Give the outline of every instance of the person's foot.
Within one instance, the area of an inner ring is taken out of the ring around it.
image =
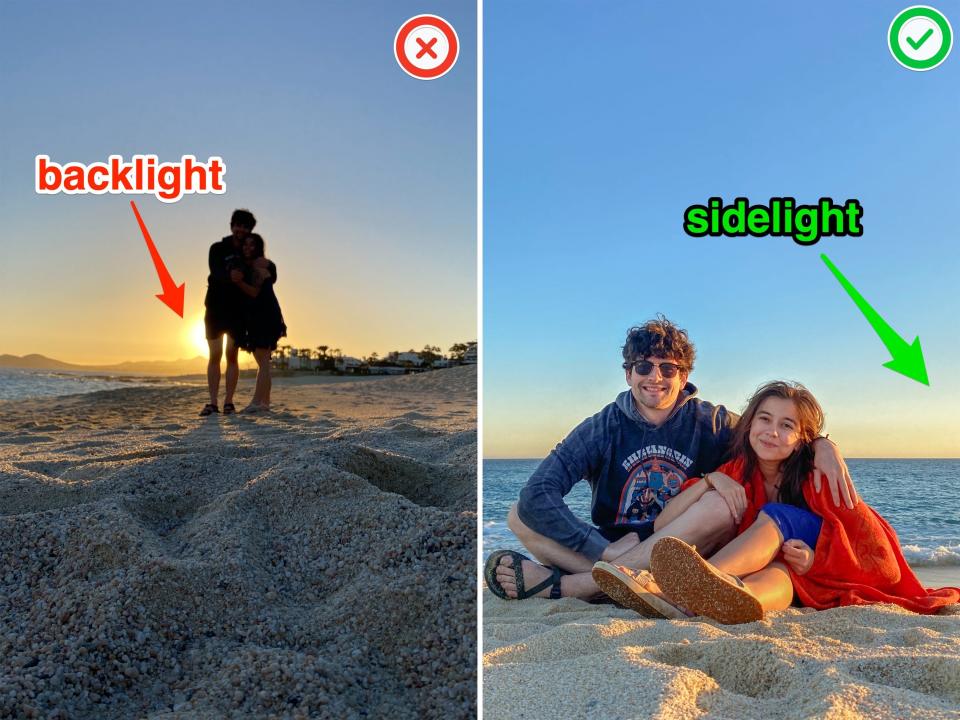
[[[244,408],[241,412],[245,414],[264,413],[271,411],[269,405],[265,405],[258,403],[251,403]]]
[[[651,556],[651,572],[667,595],[696,614],[711,618],[725,624],[738,624],[762,620],[764,613],[762,605],[739,578],[720,571],[700,556],[693,547],[677,538],[665,537],[654,545]]]
[[[235,414],[236,410],[234,403],[230,402],[225,402],[223,409],[223,414],[228,415]]]
[[[646,617],[655,618],[684,619],[692,615],[686,609],[674,603],[662,592],[649,571],[639,571],[623,566],[600,561],[596,563],[592,570],[592,576],[598,587],[620,606],[633,610]]]
[[[215,413],[219,413],[219,407],[215,404],[209,403],[204,406],[204,408],[200,411],[199,416],[204,417],[208,416]]]
[[[518,598],[517,578],[513,563],[513,558],[509,555],[504,555],[500,560],[496,569],[496,579],[508,597],[514,599]],[[552,577],[553,570],[530,560],[522,560],[522,573],[524,585],[532,588]],[[531,597],[551,597],[552,588],[548,586]],[[560,595],[562,597],[562,583]]]

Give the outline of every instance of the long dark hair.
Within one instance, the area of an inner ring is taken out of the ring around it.
[[[821,407],[811,392],[801,384],[784,381],[774,381],[761,386],[750,399],[744,412],[736,426],[733,443],[735,457],[743,457],[745,461],[744,477],[747,482],[751,482],[759,461],[749,441],[750,427],[762,402],[771,397],[791,400],[796,408],[800,442],[790,457],[782,462],[780,468],[782,476],[778,497],[781,502],[809,510],[802,491],[802,485],[813,468],[813,442],[821,433],[824,421],[824,415]]]
[[[245,242],[249,241],[253,245],[254,251],[253,259],[261,258],[265,256],[265,243],[261,235],[254,233],[250,233],[246,238]]]

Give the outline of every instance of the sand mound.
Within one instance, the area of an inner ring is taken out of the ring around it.
[[[506,602],[484,591],[484,715],[486,719],[579,717],[680,719],[701,717],[776,720],[811,718],[959,718],[960,709],[960,606],[950,608],[952,615],[920,616],[889,605],[816,611],[798,608],[772,614],[763,621],[739,626],[721,626],[705,620],[687,621],[646,620],[627,610],[575,600]]]
[[[0,406],[0,717],[90,718],[171,717],[461,717],[475,714],[475,564],[476,502],[475,369],[456,369],[423,376],[321,386],[275,387],[278,409],[269,415],[196,418],[204,398],[202,388],[135,388]],[[391,427],[400,417],[417,432]]]

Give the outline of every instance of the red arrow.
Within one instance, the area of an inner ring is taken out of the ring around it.
[[[182,318],[184,313],[184,297],[185,283],[177,286],[171,276],[157,250],[133,200],[130,203],[145,240],[148,249],[156,269],[163,291],[164,292],[155,296],[159,299]]]

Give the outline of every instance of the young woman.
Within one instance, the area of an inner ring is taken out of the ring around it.
[[[811,443],[822,431],[823,413],[814,396],[801,385],[775,381],[760,388],[750,401],[735,430],[734,460],[690,483],[666,509],[657,522],[669,522],[707,492],[715,491],[722,496],[738,525],[738,536],[707,560],[681,540],[667,536],[653,547],[650,564],[652,577],[632,577],[636,584],[631,588],[667,616],[704,615],[728,624],[760,620],[765,612],[787,608],[796,596],[803,604],[821,609],[840,605],[891,602],[916,612],[934,613],[944,605],[960,602],[959,589],[925,590],[906,564],[893,529],[864,502],[851,509],[827,502],[808,479],[812,470]]]
[[[286,335],[286,328],[274,289],[277,278],[276,265],[265,257],[265,243],[259,234],[251,233],[245,240],[242,248],[245,266],[243,277],[235,281],[238,287],[248,298],[244,312],[243,332],[239,346],[254,355],[258,368],[254,397],[252,402],[242,411],[246,413],[268,411],[270,406],[271,380],[270,360],[272,351],[276,349],[279,338]]]

